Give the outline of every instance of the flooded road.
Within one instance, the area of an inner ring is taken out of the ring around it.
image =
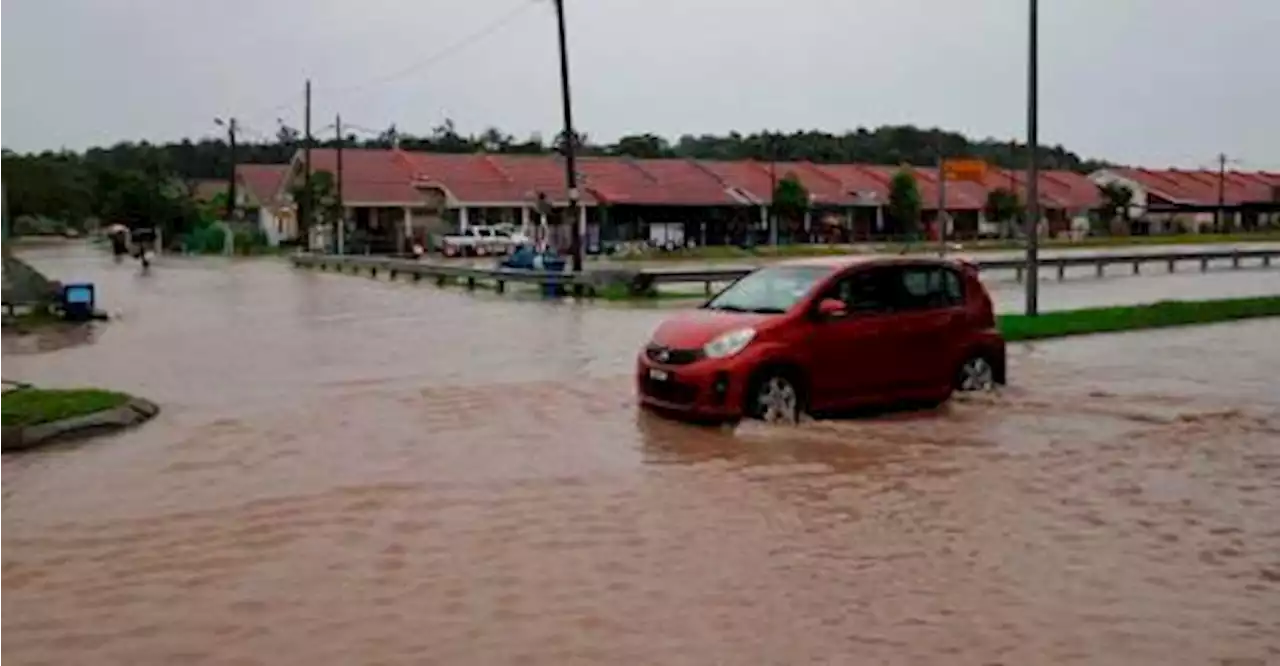
[[[636,412],[629,377],[633,354],[663,314],[659,311],[538,303],[290,269],[273,262],[165,261],[147,278],[96,254],[31,254],[32,263],[59,276],[92,278],[116,321],[57,353],[25,353],[5,339],[5,377],[52,385],[107,385],[153,398],[165,411],[142,429],[4,460],[3,621],[6,664],[767,664],[962,663],[1058,664],[1275,663],[1280,655],[1280,319],[1012,347],[1010,388],[998,395],[958,401],[943,409],[776,429],[746,426],[733,433],[668,423]],[[1158,290],[1153,277],[1107,282],[1116,289]]]

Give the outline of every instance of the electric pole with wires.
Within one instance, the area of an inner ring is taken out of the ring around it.
[[[225,121],[221,118],[215,118],[214,123],[220,126],[226,126],[228,131],[228,138],[230,165],[230,174],[228,184],[228,201],[226,209],[227,221],[233,221],[237,220],[237,203],[238,205],[236,170],[237,156],[237,132],[238,126],[236,118],[232,117]]]
[[[1217,199],[1217,208],[1215,212],[1214,227],[1215,232],[1220,233],[1225,233],[1225,191],[1226,175],[1227,155],[1220,153],[1218,156],[1218,176]]]
[[[311,152],[312,143],[311,126],[311,82],[308,78],[305,83],[304,102],[303,177],[303,193],[302,200],[298,202],[299,212],[299,239],[303,248],[310,250],[310,234],[312,210],[312,175]]]
[[[344,254],[346,217],[343,196],[343,147],[344,141],[341,115],[337,114],[335,118],[336,150],[336,190],[335,195],[336,199],[337,219],[335,223],[336,250],[339,255]]]
[[[584,253],[585,221],[579,213],[579,208],[575,153],[577,138],[573,125],[571,103],[571,94],[564,9],[564,0],[554,0],[557,19],[562,110],[564,127],[562,144],[564,152],[568,206],[567,215],[572,226],[571,241],[573,251],[572,270],[576,273],[583,271]]]
[[[1039,161],[1038,146],[1038,0],[1029,0],[1028,82],[1027,97],[1027,138],[1028,160],[1026,191],[1026,274],[1025,315],[1038,316],[1038,255],[1040,214],[1038,196]]]

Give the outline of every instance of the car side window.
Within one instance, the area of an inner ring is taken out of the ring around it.
[[[846,304],[849,312],[865,314],[890,312],[893,308],[892,296],[887,271],[880,269],[859,270],[839,280],[825,297],[838,299]]]
[[[898,291],[898,309],[909,310],[931,309],[957,306],[963,303],[963,288],[958,276],[952,270],[940,267],[919,266],[921,267],[905,267],[899,270]]]
[[[954,306],[960,306],[964,304],[965,300],[965,294],[964,283],[955,270],[947,269],[940,269],[943,277],[943,288],[949,305]]]

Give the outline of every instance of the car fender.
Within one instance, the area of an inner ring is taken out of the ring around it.
[[[766,343],[749,345],[738,357],[737,363],[743,370],[741,375],[750,381],[762,368],[774,366],[785,366],[795,368],[801,375],[800,379],[805,383],[803,390],[808,391],[809,368],[788,346],[781,343],[771,342]]]

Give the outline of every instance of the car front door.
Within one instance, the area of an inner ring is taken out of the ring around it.
[[[877,395],[884,391],[893,378],[896,350],[894,316],[890,309],[889,291],[891,272],[885,268],[856,269],[840,279],[827,290],[819,301],[827,298],[842,301],[846,306],[843,314],[833,317],[816,317],[808,344],[811,387],[810,403],[814,409],[836,409],[875,399]]]

